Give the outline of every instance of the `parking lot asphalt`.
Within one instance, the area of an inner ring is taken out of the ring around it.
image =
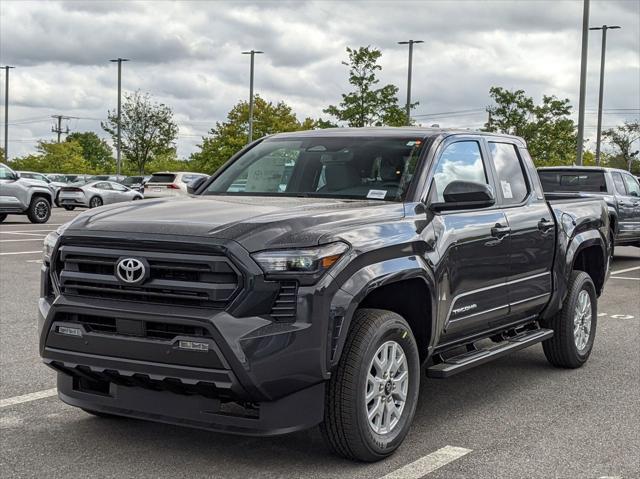
[[[78,213],[56,209],[47,225],[30,225],[25,217],[11,216],[0,226],[0,472],[3,477],[198,477],[377,478],[396,473],[396,477],[455,478],[640,478],[640,248],[617,247],[611,275],[598,306],[599,313],[595,346],[589,362],[579,370],[558,370],[546,363],[540,344],[445,380],[422,378],[420,400],[412,428],[403,446],[388,460],[374,464],[351,463],[330,454],[316,429],[274,438],[247,438],[126,419],[99,419],[64,404],[54,396],[55,374],[40,362],[37,345],[36,320],[42,238]],[[434,470],[433,464],[445,464]]]

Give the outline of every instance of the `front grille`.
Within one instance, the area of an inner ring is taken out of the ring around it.
[[[160,251],[139,251],[131,249],[103,249],[80,246],[65,245],[60,248],[56,271],[60,292],[64,294],[98,298],[220,309],[224,308],[233,298],[242,285],[242,277],[227,257],[213,254],[206,255]],[[146,261],[150,269],[148,278],[141,285],[130,285],[119,280],[114,272],[119,259],[130,257]]]
[[[58,314],[54,320],[66,322],[75,323],[83,326],[87,332],[94,332],[106,334],[127,335],[137,335],[151,339],[156,339],[170,341],[179,336],[183,336],[212,339],[212,335],[207,328],[200,326],[173,323],[161,321],[125,320],[109,317],[79,314],[73,314]],[[132,328],[130,323],[140,323],[140,328]],[[139,334],[131,332],[139,330]]]
[[[296,317],[297,303],[297,284],[295,281],[281,282],[279,293],[273,304],[270,314],[273,318],[279,321],[295,321]]]

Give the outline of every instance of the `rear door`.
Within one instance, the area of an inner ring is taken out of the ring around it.
[[[626,189],[626,195],[623,199],[625,212],[625,233],[627,238],[634,241],[640,241],[640,185],[635,177],[628,173],[621,173],[622,177],[624,181]]]
[[[439,324],[444,324],[443,339],[452,340],[487,328],[488,324],[499,320],[508,313],[506,281],[509,274],[509,248],[510,242],[505,215],[501,208],[497,205],[492,207],[471,210],[445,211],[435,214],[432,222],[437,240],[435,244],[441,259],[437,268],[440,288],[439,297],[442,303],[439,309]],[[462,180],[486,183],[495,188],[493,176],[487,165],[487,154],[482,138],[470,136],[455,136],[448,139],[439,147],[435,159],[435,168],[429,194],[429,202],[442,202],[444,189],[451,181]]]
[[[488,139],[488,147],[497,185],[497,194],[510,229],[510,240],[508,290],[510,308],[508,320],[512,321],[538,314],[547,303],[551,292],[551,271],[555,249],[555,222],[538,183],[533,176],[537,173],[532,168],[528,168],[530,161],[527,150],[504,138]]]

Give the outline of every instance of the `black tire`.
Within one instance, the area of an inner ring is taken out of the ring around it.
[[[68,205],[64,205],[64,209],[68,211],[73,211],[75,208],[75,206]]]
[[[0,223],[5,222],[3,221],[7,218],[7,214],[0,214]]]
[[[27,217],[31,223],[39,224],[46,223],[49,219],[51,215],[51,205],[48,199],[41,196],[37,196],[32,198],[31,202],[27,211]]]
[[[588,359],[591,353],[595,339],[597,322],[597,300],[595,287],[591,278],[587,273],[580,271],[573,271],[570,278],[568,294],[564,301],[562,309],[546,324],[554,331],[554,336],[542,343],[544,352],[547,359],[553,366],[564,368],[577,368],[582,366]],[[591,311],[591,325],[587,342],[583,349],[579,350],[574,337],[574,320],[579,296],[581,291],[586,291],[589,296]]]
[[[95,196],[90,199],[89,206],[90,208],[94,208],[99,207],[103,205],[103,201],[101,197],[97,196]]]
[[[610,258],[613,259],[615,252],[615,235],[613,229],[611,229],[609,233],[609,238],[611,250],[610,251]]]
[[[410,327],[402,317],[390,311],[371,309],[359,309],[355,313],[339,363],[327,386],[324,420],[319,427],[328,446],[337,454],[349,459],[371,462],[380,460],[390,455],[400,446],[407,434],[414,416],[418,398],[420,378],[420,365],[417,345]],[[394,341],[401,346],[407,359],[408,385],[405,405],[396,424],[385,434],[378,434],[369,423],[365,396],[367,392],[367,380],[370,365],[378,349],[387,341]]]
[[[105,418],[110,419],[119,418],[122,416],[119,416],[111,414],[93,410],[82,408],[83,411],[91,415],[101,418]]]

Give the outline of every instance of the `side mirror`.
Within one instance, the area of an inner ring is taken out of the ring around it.
[[[431,208],[435,211],[453,210],[483,208],[491,206],[495,204],[495,196],[490,186],[483,183],[469,181],[458,180],[450,182],[443,192],[444,202],[431,204]]]
[[[195,194],[195,193],[199,188],[207,179],[206,177],[198,177],[198,178],[194,180],[187,185],[187,190],[188,194]]]

